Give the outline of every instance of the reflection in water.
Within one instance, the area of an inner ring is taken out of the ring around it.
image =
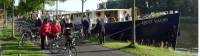
[[[197,32],[198,28],[198,24],[192,21],[195,21],[195,19],[189,19],[181,18],[180,31],[180,35],[177,39],[177,43],[176,48],[177,52],[188,52],[188,51],[192,53],[194,55],[192,56],[197,56],[198,54],[198,30]],[[188,22],[191,21],[193,22]]]

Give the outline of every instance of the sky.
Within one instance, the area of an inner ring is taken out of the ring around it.
[[[81,0],[68,0],[65,2],[58,2],[58,10],[72,11],[81,11],[82,10],[81,7],[82,9]],[[98,2],[103,1],[108,1],[106,0],[87,0],[85,3],[84,7],[84,11],[89,9],[90,10],[96,10],[97,8],[97,6]],[[53,6],[45,5],[45,10],[55,10],[56,9],[56,5]],[[18,5],[20,0],[15,0],[15,5]]]
[[[19,5],[19,1],[21,0],[15,0],[15,5],[14,3],[15,6]]]
[[[58,10],[72,11],[81,11],[82,5],[81,4],[81,0],[68,0],[65,2],[58,2]],[[88,9],[91,10],[96,10],[97,8],[98,0],[88,0],[85,2],[84,11]],[[55,10],[56,9],[56,5],[53,6],[45,5],[45,9],[48,10]]]

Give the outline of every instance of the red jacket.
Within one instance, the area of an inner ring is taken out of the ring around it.
[[[54,33],[59,33],[61,31],[61,27],[60,23],[52,23],[51,26],[51,32]]]
[[[39,32],[41,35],[46,36],[48,34],[49,34],[51,27],[50,28],[50,23],[49,22],[45,23],[46,22],[42,23],[41,28],[40,26]]]

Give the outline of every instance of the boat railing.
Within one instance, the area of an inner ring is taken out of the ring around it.
[[[155,18],[166,15],[171,14],[175,14],[180,12],[177,11],[165,11],[161,12],[152,12],[152,13],[141,16],[137,16],[136,19],[137,20],[142,20]]]

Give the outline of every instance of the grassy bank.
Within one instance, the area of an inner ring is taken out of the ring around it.
[[[3,56],[18,56],[20,52],[21,54],[21,56],[45,56],[47,55],[43,53],[45,52],[41,50],[37,47],[35,46],[37,45],[35,45],[30,42],[26,42],[25,46],[22,48],[18,48],[18,42],[19,34],[20,33],[16,32],[15,33],[16,38],[11,38],[12,32],[11,24],[8,24],[7,26],[0,31],[0,43],[3,49]]]
[[[134,55],[141,56],[191,56],[191,54],[189,53],[178,53],[173,50],[174,49],[168,48],[162,48],[149,46],[141,45],[136,45],[136,48],[132,48],[126,47],[132,42],[126,42],[111,40],[106,40],[105,44],[101,45],[107,48],[115,49],[119,49],[120,50]],[[94,38],[93,38],[89,41],[96,43],[97,43],[97,40]]]
[[[107,42],[102,46],[109,48],[115,49],[119,49],[125,52],[126,52],[137,55],[138,56],[192,56],[188,53],[183,53],[185,54],[181,53],[178,53],[173,50],[174,49],[166,48],[162,48],[147,46],[141,45],[137,45],[136,48],[129,48],[125,47],[127,46],[131,43],[127,42],[121,42],[117,41],[119,42],[115,41],[113,42]]]

